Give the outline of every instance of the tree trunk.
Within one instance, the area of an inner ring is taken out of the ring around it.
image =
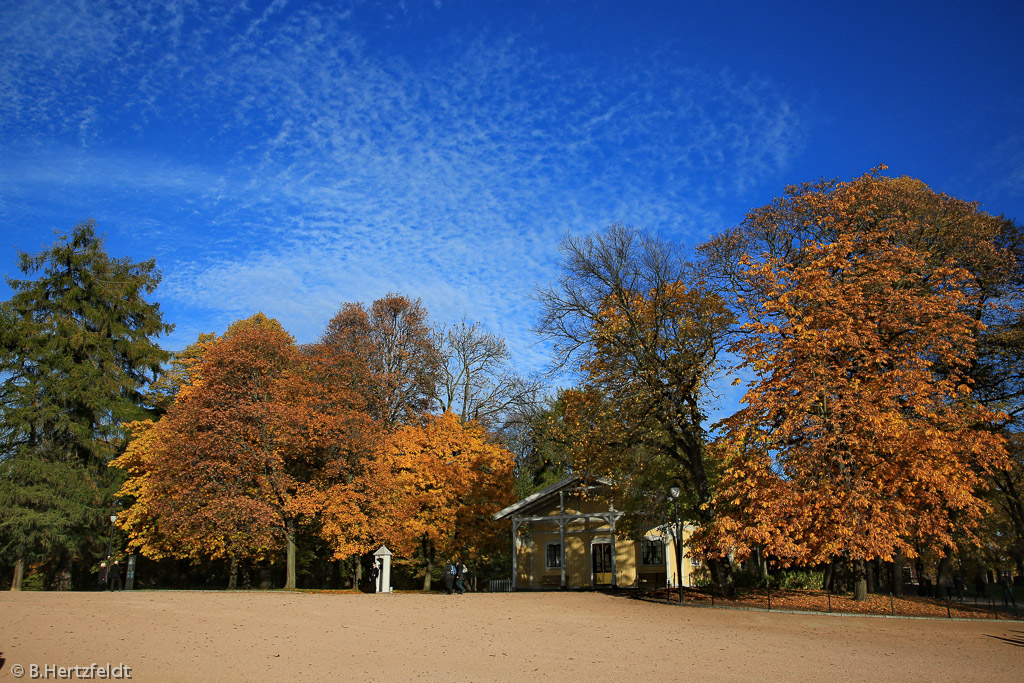
[[[854,601],[866,601],[867,597],[868,589],[866,561],[862,558],[854,559]]]
[[[876,560],[866,561],[866,593],[873,593],[877,592],[876,571],[875,572],[876,564]]]
[[[234,590],[237,586],[237,558],[233,554],[230,558],[229,573],[229,579],[227,589],[230,590]]]
[[[60,592],[69,591],[73,590],[72,579],[73,556],[69,553],[64,552],[60,554],[57,568],[49,584],[49,590]]]
[[[936,597],[941,598],[948,598],[954,584],[951,571],[951,560],[952,548],[946,546],[943,550],[943,554],[938,565],[936,578],[937,590]]]
[[[850,576],[850,568],[848,565],[848,559],[846,555],[842,555],[835,558],[833,564],[832,587],[832,592],[838,594],[844,594],[849,590]]]
[[[830,592],[832,588],[833,566],[833,562],[826,563],[823,573],[822,584],[822,589]]]
[[[893,557],[893,561],[891,565],[890,590],[894,596],[901,596],[903,593],[903,575],[904,559],[902,551],[897,551]]]
[[[425,535],[421,540],[421,544],[425,565],[425,573],[423,587],[423,592],[427,592],[431,591],[432,574],[435,552],[433,546],[429,541]]]
[[[353,556],[353,588],[359,591],[362,578],[362,572],[361,557],[359,553],[355,553]]]
[[[723,597],[731,597],[734,592],[733,575],[728,558],[708,558],[709,569],[718,589]]]
[[[24,578],[24,559],[19,557],[16,561],[14,568],[14,573],[10,590],[15,591],[21,591]]]
[[[433,561],[431,559],[427,559],[425,565],[425,573],[423,585],[423,591],[428,592],[431,590],[432,578]]]
[[[61,561],[61,565],[53,579],[52,586],[53,590],[62,592],[72,590],[72,571],[70,565],[70,557]]]
[[[756,564],[756,570],[761,577],[763,581],[767,581],[769,577],[768,566],[763,550],[759,545],[754,550],[754,557]]]
[[[696,430],[686,429],[682,431],[673,430],[672,439],[680,461],[684,464],[689,482],[688,488],[696,494],[697,509],[694,511],[700,526],[711,527],[718,518],[714,508],[714,497],[705,465],[702,439],[693,436],[703,431],[699,429],[702,419],[700,405],[695,394],[686,399],[686,409],[689,414],[689,424],[697,428]],[[731,558],[708,558],[708,564],[711,575],[722,596],[732,596],[735,591],[731,562]],[[675,421],[666,417],[665,425]]]
[[[286,527],[287,555],[286,558],[286,589],[296,589],[296,556],[295,533],[294,527],[289,523]]]
[[[982,559],[979,558],[975,560],[974,587],[977,595],[983,597],[987,594],[988,572]]]

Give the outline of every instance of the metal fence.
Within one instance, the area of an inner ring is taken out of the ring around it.
[[[511,592],[512,588],[511,579],[491,579],[488,583],[488,592]]]
[[[1024,619],[1024,605],[1019,605],[1013,592],[957,593],[953,591],[941,596],[922,596],[909,592],[899,597],[891,593],[871,593],[865,602],[856,602],[849,593],[839,594],[828,591],[806,591],[791,589],[780,589],[764,586],[738,591],[737,595],[725,598],[712,587],[683,589],[682,603],[694,606],[742,609],[831,613],[901,617],[953,618],[972,619]],[[679,590],[674,587],[660,590],[637,590],[637,597],[668,602],[680,602]]]

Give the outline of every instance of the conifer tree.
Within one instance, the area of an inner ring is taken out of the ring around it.
[[[13,588],[18,588],[24,563],[46,560],[56,563],[60,588],[69,587],[72,563],[91,538],[104,534],[107,515],[114,511],[112,495],[116,483],[106,465],[124,446],[122,423],[144,415],[142,392],[168,356],[153,339],[174,329],[163,321],[159,306],[143,298],[154,291],[161,278],[153,260],[141,262],[108,256],[92,221],[86,221],[39,254],[20,253],[19,268],[25,279],[7,278],[13,297],[0,305],[0,504],[6,509],[0,524],[0,550],[18,564]]]

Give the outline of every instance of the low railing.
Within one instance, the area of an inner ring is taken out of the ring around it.
[[[488,592],[512,592],[512,584],[511,579],[491,579],[488,583]]]
[[[998,619],[1020,619],[1024,617],[1012,591],[1006,591],[1004,595],[985,594],[973,595],[969,593],[961,596],[950,591],[939,597],[912,595],[896,596],[890,593],[869,593],[865,601],[855,601],[850,593],[837,594],[830,591],[773,588],[769,585],[738,589],[734,595],[723,597],[713,586],[683,589],[682,603],[695,606],[869,615],[898,617],[903,616],[939,618]],[[675,603],[680,601],[679,589],[673,587],[656,590],[637,590],[637,597]]]

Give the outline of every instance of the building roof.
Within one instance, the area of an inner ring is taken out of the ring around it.
[[[514,514],[524,510],[534,503],[565,489],[571,488],[583,482],[581,477],[577,475],[571,475],[534,493],[499,511],[493,515],[493,519],[498,520],[509,518]],[[599,478],[593,481],[600,484],[610,485],[610,479]]]

